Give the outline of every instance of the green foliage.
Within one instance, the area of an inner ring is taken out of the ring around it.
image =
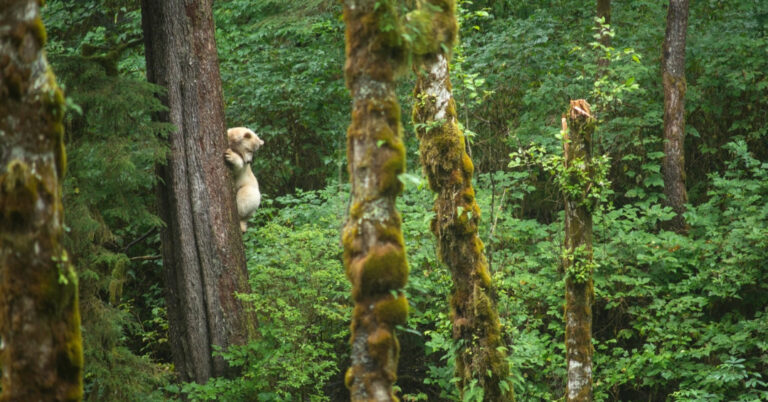
[[[349,96],[345,87],[342,69],[344,61],[344,25],[340,19],[341,7],[338,2],[329,0],[273,0],[254,2],[246,0],[215,1],[214,7],[221,72],[227,109],[227,118],[229,126],[248,126],[254,129],[265,142],[264,148],[255,156],[254,170],[265,194],[279,194],[291,193],[295,188],[312,189],[322,188],[328,177],[340,172],[346,149],[344,133],[349,122]]]

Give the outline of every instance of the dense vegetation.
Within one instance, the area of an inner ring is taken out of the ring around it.
[[[562,251],[563,233],[560,119],[570,99],[587,98],[598,119],[594,155],[604,155],[600,207],[595,213],[595,296],[593,329],[595,400],[768,400],[768,146],[768,2],[713,0],[692,2],[687,46],[686,157],[689,233],[679,234],[661,229],[674,214],[663,204],[661,167],[663,99],[660,68],[666,1],[613,2],[610,47],[598,45],[594,4],[571,0],[460,1],[461,43],[454,53],[452,78],[460,121],[468,135],[477,173],[475,187],[483,215],[480,230],[492,274],[515,393],[519,400],[557,400],[565,388]],[[221,352],[231,363],[243,367],[239,379],[214,379],[207,384],[173,384],[160,272],[158,226],[154,202],[155,166],[166,154],[162,139],[170,127],[152,122],[151,115],[161,109],[156,88],[146,83],[138,1],[50,0],[44,10],[50,61],[67,93],[67,143],[70,164],[64,194],[69,249],[80,275],[87,399],[92,400],[166,400],[184,392],[198,400],[346,400],[343,373],[349,363],[350,290],[341,265],[340,232],[348,205],[344,134],[349,122],[350,99],[343,82],[344,36],[340,4],[332,0],[221,0],[214,2],[218,45],[229,126],[251,126],[265,142],[253,165],[265,197],[244,238],[253,293],[245,296],[259,317],[259,337],[245,347]],[[397,381],[403,400],[449,400],[457,397],[448,305],[451,283],[449,271],[437,261],[435,240],[429,229],[433,197],[422,176],[411,120],[405,116],[408,173],[402,176],[407,191],[398,199],[411,272],[406,291],[411,313],[399,336],[402,349]],[[399,85],[402,108],[409,111],[414,80],[406,74]],[[479,400],[483,390],[470,387],[464,399]],[[607,69],[598,75],[598,58],[611,59]]]

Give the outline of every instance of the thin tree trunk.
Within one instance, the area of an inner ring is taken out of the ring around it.
[[[178,129],[169,136],[170,153],[166,164],[158,168],[162,182],[158,190],[160,215],[167,224],[162,233],[163,252],[171,347],[176,369],[181,380],[204,382],[210,377],[233,374],[224,360],[212,357],[213,346],[227,347],[245,343],[254,332],[255,319],[234,294],[249,292],[243,245],[237,219],[232,177],[225,165],[224,154],[227,144],[221,85],[214,35],[211,0],[142,0],[142,19],[145,41],[148,80],[167,88],[164,100],[169,109],[160,119],[174,124]]]
[[[684,71],[685,63],[685,53],[689,5],[688,0],[670,0],[667,18],[667,26],[663,49],[662,69],[664,92],[664,152],[665,156],[663,162],[664,190],[668,205],[672,207],[677,216],[668,223],[669,228],[678,232],[682,233],[687,231],[687,226],[683,216],[687,195],[685,184],[684,151],[685,125],[685,101],[686,83]]]
[[[597,18],[604,18],[604,22],[607,24],[610,24],[611,14],[611,0],[597,0]]]
[[[453,326],[453,338],[460,346],[456,353],[456,368],[461,394],[474,380],[484,391],[483,401],[510,401],[514,399],[512,386],[508,381],[509,371],[487,262],[483,252],[484,246],[478,235],[479,209],[472,184],[474,165],[466,151],[464,135],[459,128],[449,75],[449,54],[445,51],[452,48],[456,39],[457,25],[455,14],[455,2],[431,0],[432,5],[448,7],[433,16],[433,30],[440,34],[431,36],[445,39],[443,43],[432,43],[416,65],[417,80],[414,92],[413,120],[417,127],[416,132],[420,142],[420,159],[428,178],[430,187],[437,195],[434,205],[435,217],[430,226],[437,239],[439,257],[450,269],[453,280],[453,293],[451,299],[451,315]]]
[[[347,275],[353,287],[352,294],[355,305],[351,325],[352,363],[346,374],[346,383],[353,401],[396,401],[392,389],[396,376],[399,348],[394,326],[405,323],[409,304],[401,291],[407,281],[408,271],[401,228],[401,219],[395,208],[395,198],[403,189],[398,177],[404,170],[405,151],[401,138],[400,108],[395,93],[395,73],[401,60],[396,56],[404,54],[399,45],[399,33],[385,27],[397,23],[396,2],[392,0],[344,0],[344,20],[346,24],[346,55],[345,76],[352,98],[352,120],[347,133],[347,147],[348,166],[351,183],[351,200],[348,219],[343,229],[342,238],[344,249],[343,259]]]
[[[589,104],[583,100],[571,101],[568,117],[569,131],[565,130],[564,147],[565,181],[567,188],[563,188],[565,204],[565,254],[563,264],[566,275],[566,307],[565,311],[566,331],[565,337],[566,343],[567,378],[566,401],[592,401],[592,357],[593,353],[591,341],[593,286],[592,272],[593,268],[592,245],[592,205],[587,196],[592,185],[591,145],[595,122],[591,115]]]
[[[603,23],[606,25],[610,25],[611,21],[611,0],[597,0],[597,17],[603,19]],[[610,59],[601,56],[598,60],[598,79],[604,74],[606,69],[610,62]],[[605,47],[609,47],[611,43],[611,38],[607,30],[601,30],[600,33],[599,43]]]
[[[2,373],[0,401],[77,401],[83,398],[83,361],[77,277],[61,244],[63,232],[63,215],[60,183],[66,164],[63,140],[64,97],[47,62],[42,48],[46,40],[37,0],[6,0],[0,3],[0,145],[0,369]]]

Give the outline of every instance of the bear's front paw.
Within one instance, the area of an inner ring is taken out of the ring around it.
[[[232,165],[237,164],[239,157],[235,152],[228,148],[225,152],[225,158],[229,163],[234,164]]]

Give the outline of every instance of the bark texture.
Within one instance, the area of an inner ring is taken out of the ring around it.
[[[664,192],[666,196],[668,205],[672,207],[677,216],[668,223],[668,228],[681,233],[687,231],[687,226],[683,216],[687,199],[687,193],[685,183],[684,151],[685,129],[685,101],[686,83],[684,70],[685,64],[685,53],[689,5],[688,0],[670,0],[667,17],[667,24],[662,57],[662,69],[664,93],[664,150],[665,156],[662,164],[664,180]]]
[[[43,50],[46,38],[37,0],[2,0],[0,6],[0,368],[2,373],[0,401],[78,401],[83,397],[83,362],[77,277],[61,244],[63,215],[60,181],[66,164],[63,140],[64,97],[47,62]]]
[[[456,369],[461,393],[474,380],[484,389],[484,401],[510,401],[514,399],[511,385],[507,380],[509,372],[488,266],[483,250],[484,246],[478,235],[479,209],[472,184],[473,163],[465,148],[465,139],[459,127],[449,74],[449,56],[444,49],[451,49],[456,41],[457,25],[454,0],[427,0],[430,4],[439,7],[442,11],[431,16],[433,45],[428,47],[429,51],[421,55],[416,66],[417,79],[414,95],[413,120],[417,127],[416,133],[420,142],[420,158],[431,188],[437,195],[434,205],[435,216],[430,227],[438,241],[439,258],[451,271],[453,282],[453,293],[451,299],[451,315],[453,326],[453,338],[460,346],[456,353]]]
[[[569,129],[564,131],[564,147],[565,179],[564,183],[565,219],[565,248],[563,264],[566,275],[566,306],[565,310],[566,332],[565,336],[567,371],[566,401],[592,401],[592,357],[593,353],[591,341],[593,289],[592,224],[592,205],[588,198],[593,176],[591,161],[592,137],[595,121],[591,114],[589,103],[583,100],[571,101],[567,119]]]
[[[347,148],[348,166],[351,183],[351,199],[348,219],[342,233],[344,267],[353,287],[352,294],[355,304],[351,325],[352,363],[346,374],[346,383],[353,401],[382,401],[397,400],[391,389],[396,377],[399,348],[394,326],[405,323],[408,310],[407,300],[401,291],[407,281],[408,271],[401,228],[401,219],[395,208],[395,198],[403,189],[398,177],[405,169],[404,148],[401,137],[400,108],[396,97],[394,80],[396,71],[401,64],[403,52],[397,25],[396,2],[392,0],[345,0],[344,5],[344,19],[346,26],[346,81],[352,97],[352,120],[347,133]]]
[[[224,359],[211,357],[214,345],[224,348],[245,343],[255,330],[255,319],[235,296],[236,292],[245,293],[249,291],[243,246],[236,212],[233,180],[223,160],[227,142],[222,93],[214,35],[211,0],[142,0],[142,22],[144,30],[148,80],[168,89],[163,102],[170,108],[158,119],[173,123],[178,129],[169,136],[170,153],[166,164],[158,168],[162,183],[158,188],[159,211],[167,226],[162,234],[163,254],[171,345],[176,370],[181,380],[203,382],[212,376],[232,374]]]

